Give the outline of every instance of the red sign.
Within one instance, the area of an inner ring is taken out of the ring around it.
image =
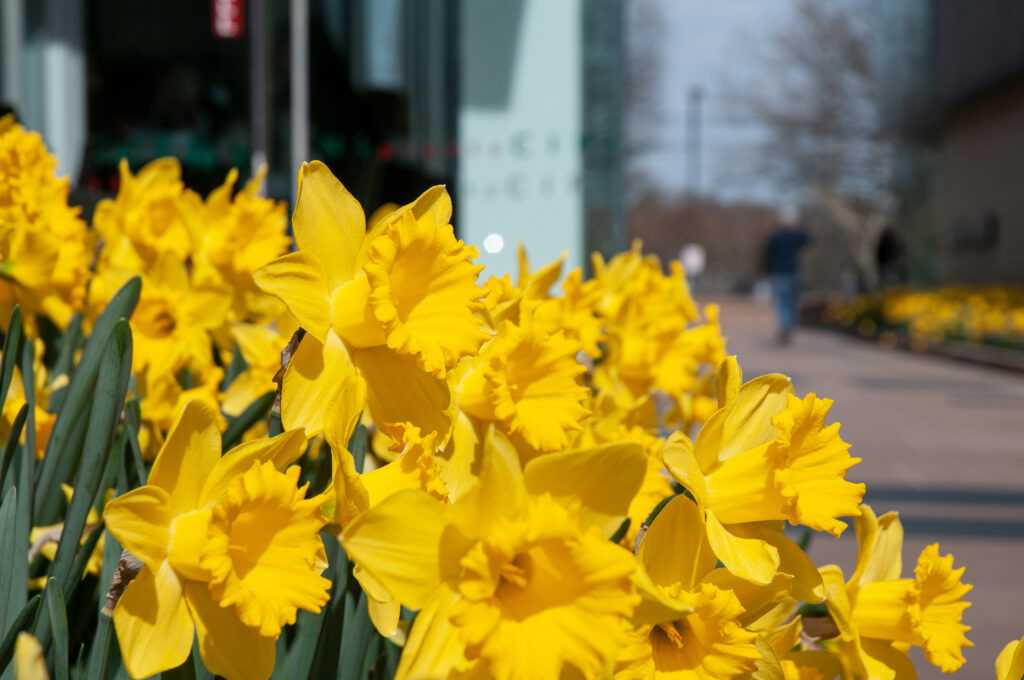
[[[214,37],[226,39],[236,39],[242,35],[244,27],[244,0],[211,0],[212,14],[212,29]]]

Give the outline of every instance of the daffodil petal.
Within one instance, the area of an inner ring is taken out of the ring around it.
[[[490,525],[500,517],[514,517],[521,512],[526,502],[526,490],[517,453],[505,435],[491,427],[485,439],[478,482],[468,489],[457,504],[451,507],[450,514],[452,522],[457,525],[468,535],[486,535]]]
[[[307,437],[314,437],[324,430],[326,420],[331,417],[329,406],[333,403],[338,391],[351,383],[355,370],[346,350],[338,337],[333,332],[328,334],[326,343],[322,343],[315,337],[308,335],[301,340],[285,372],[282,387],[281,415],[283,427],[288,430],[304,428]]]
[[[859,549],[856,567],[850,583],[866,583],[899,579],[902,569],[903,528],[896,512],[889,512],[878,519],[869,505],[860,505],[861,516],[854,518],[855,527]]]
[[[465,654],[465,647],[458,630],[450,621],[449,612],[453,604],[458,598],[458,594],[446,586],[442,586],[426,604],[417,616],[407,641],[394,680],[404,680],[412,678],[448,677],[450,671],[466,663]]]
[[[339,382],[335,394],[328,407],[328,414],[325,418],[324,425],[324,437],[332,449],[346,450],[362,415],[367,399],[367,387],[365,381],[354,371],[344,372]]]
[[[818,531],[828,531],[838,538],[847,525],[836,518],[842,516],[857,516],[866,485],[851,483],[845,479],[846,472],[862,459],[849,456],[849,445],[839,437],[840,423],[834,423],[826,427],[824,423],[833,401],[829,399],[820,399],[810,392],[803,400],[787,394],[787,407],[772,418],[778,432],[778,439],[769,445],[769,454],[774,460],[773,466],[781,468],[773,472],[774,487],[785,497],[785,515],[794,524],[802,524]]]
[[[837,565],[825,565],[819,569],[825,590],[827,608],[843,639],[849,641],[855,640],[856,634],[850,619],[852,611],[852,606],[846,590],[845,578],[842,571]]]
[[[482,438],[480,421],[474,421],[459,409],[455,415],[451,440],[445,453],[448,457],[444,471],[444,478],[448,488],[450,501],[454,503],[478,481],[479,477],[473,468]]]
[[[731,572],[744,579],[756,584],[765,585],[771,583],[778,570],[780,558],[776,548],[757,538],[741,538],[720,523],[711,511],[707,511],[705,525],[709,542],[716,555]]]
[[[301,456],[304,451],[307,440],[303,428],[287,431],[272,438],[263,438],[242,443],[227,453],[219,460],[206,481],[201,494],[201,507],[214,502],[222,496],[231,480],[249,470],[256,461],[272,461],[278,470],[282,471]]]
[[[354,276],[356,258],[362,246],[366,232],[365,216],[361,206],[322,162],[314,161],[303,165],[299,175],[298,193],[292,223],[296,241],[300,250],[308,253],[322,261],[331,291]]]
[[[299,251],[285,255],[262,267],[253,274],[255,282],[263,291],[280,299],[303,328],[323,343],[331,324],[331,290],[328,278],[320,261],[308,252]]]
[[[353,347],[371,347],[385,344],[386,340],[384,328],[375,316],[369,301],[371,286],[365,273],[361,273],[334,291],[332,297],[332,326],[340,338]]]
[[[367,383],[368,406],[374,422],[380,424],[410,422],[424,432],[437,432],[439,445],[447,440],[451,427],[451,396],[446,382],[423,371],[418,365],[415,356],[399,354],[388,348],[382,346],[353,350],[352,359]]]
[[[223,392],[222,397],[221,408],[226,415],[236,417],[242,414],[248,406],[263,395],[276,390],[276,385],[265,376],[252,371],[246,371],[234,378],[227,390]]]
[[[433,213],[438,224],[447,224],[450,220],[452,213],[452,201],[444,185],[435,185],[421,194],[413,203],[408,206],[417,220],[429,212]]]
[[[706,506],[709,493],[704,475],[700,467],[694,449],[694,443],[682,432],[675,432],[669,437],[664,446],[662,454],[664,465],[673,478],[685,487],[694,497],[701,509]]]
[[[682,600],[669,597],[664,590],[656,585],[645,567],[641,563],[634,578],[638,593],[641,595],[641,601],[634,610],[631,620],[634,626],[649,625],[681,619],[684,615],[693,611],[693,607],[688,603]]]
[[[360,475],[356,472],[352,455],[346,450],[331,446],[332,460],[332,499],[325,505],[324,514],[329,521],[344,527],[369,507],[369,497]]]
[[[806,668],[815,669],[822,678],[830,679],[838,677],[842,671],[839,659],[835,654],[818,650],[791,651],[786,658],[794,662],[798,668]]]
[[[148,485],[133,490],[110,501],[104,510],[104,518],[107,528],[124,548],[136,556],[145,564],[151,567],[156,567],[166,558],[171,517],[168,513],[169,495],[160,487]]]
[[[731,404],[737,396],[742,383],[742,372],[735,356],[731,355],[722,362],[716,370],[715,377],[716,396],[719,408],[724,408]]]
[[[208,581],[211,577],[210,572],[200,566],[203,549],[206,543],[212,514],[211,510],[198,510],[175,517],[168,550],[168,561],[182,578]]]
[[[701,583],[709,583],[722,590],[731,590],[745,610],[740,620],[744,625],[759,619],[788,597],[792,590],[793,576],[781,572],[777,573],[770,584],[766,585],[755,584],[732,573],[724,567],[714,569],[702,578]]]
[[[415,219],[419,219],[428,213],[433,213],[436,224],[448,224],[452,214],[452,202],[450,196],[443,185],[437,185],[432,187],[419,196],[414,202],[393,210],[371,226],[364,241],[356,263],[357,268],[362,266],[365,261],[369,244],[392,226],[401,218],[403,213],[411,211]]]
[[[186,595],[188,604],[195,621],[200,653],[204,664],[209,671],[217,675],[232,678],[250,678],[257,680],[269,678],[274,668],[276,639],[271,636],[260,635],[259,628],[244,625],[233,607],[221,607],[213,598],[206,583],[191,581],[186,583]]]
[[[995,664],[997,680],[1017,680],[1024,675],[1024,638],[1021,640],[1011,642],[1005,646],[998,656]]]
[[[695,446],[701,470],[709,471],[716,461],[721,461],[775,439],[777,435],[776,429],[772,422],[772,416],[786,408],[788,395],[793,391],[789,378],[780,374],[770,374],[753,379],[742,386],[728,407],[718,410],[699,432]]]
[[[777,549],[780,559],[779,571],[793,576],[792,594],[796,599],[808,603],[819,603],[823,601],[825,594],[822,580],[817,568],[805,552],[794,542],[780,532],[764,527],[759,527],[751,534]]]
[[[683,495],[677,495],[664,506],[646,532],[639,547],[637,556],[655,584],[666,588],[680,581],[685,590],[693,592],[703,575],[714,569],[718,559],[712,550],[705,531],[699,510],[695,503]]]
[[[367,610],[370,619],[379,634],[397,644],[404,644],[405,632],[399,625],[401,605],[397,600],[392,599],[384,601],[378,601],[367,597]]]
[[[421,609],[440,586],[439,552],[441,535],[444,526],[445,506],[428,494],[418,491],[404,491],[391,496],[378,505],[361,514],[344,529],[343,545],[349,558],[358,564],[401,602],[413,609]]]
[[[49,676],[47,671],[45,653],[38,640],[28,632],[18,632],[14,650],[14,677],[18,680],[49,680]]]
[[[133,678],[144,678],[181,665],[190,653],[194,632],[194,625],[185,602],[181,582],[169,563],[164,561],[155,569],[145,566],[128,585],[114,610],[113,619],[126,669]]]
[[[647,466],[647,458],[640,444],[633,442],[623,442],[598,446],[594,448],[542,455],[530,461],[524,468],[523,479],[527,490],[533,494],[549,493],[565,506],[578,501],[581,505],[580,523],[583,529],[598,525],[605,536],[611,536],[626,517],[630,503],[641,487]]]
[[[221,436],[217,427],[215,414],[209,406],[198,400],[189,400],[178,413],[174,422],[148,476],[148,485],[160,487],[169,494],[168,516],[173,517],[199,508],[202,488],[221,457]]]
[[[909,657],[904,653],[894,648],[892,644],[887,641],[867,638],[863,638],[860,642],[866,669],[872,678],[878,678],[882,680],[917,680],[917,674]]]

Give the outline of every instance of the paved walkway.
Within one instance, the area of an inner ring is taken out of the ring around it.
[[[863,462],[850,470],[849,479],[868,483],[866,499],[878,514],[897,509],[905,529],[903,577],[911,576],[916,557],[925,546],[938,541],[942,553],[953,552],[956,566],[966,566],[965,581],[974,584],[964,621],[975,629],[967,635],[977,646],[964,652],[968,661],[956,677],[993,679],[995,657],[1007,642],[1024,637],[1024,376],[952,361],[881,348],[865,341],[822,330],[800,329],[789,347],[776,346],[770,307],[741,298],[717,298],[730,353],[736,354],[747,379],[769,372],[789,374],[800,397],[809,391],[835,400],[831,419],[842,423],[840,434]],[[852,528],[838,541],[816,536],[809,552],[816,563],[837,562],[848,575],[853,567],[856,546]],[[912,654],[921,679],[946,678],[917,652]]]

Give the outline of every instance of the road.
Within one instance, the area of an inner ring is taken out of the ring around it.
[[[1024,375],[886,348],[825,330],[800,328],[789,347],[775,345],[770,307],[742,298],[720,298],[721,321],[730,353],[736,354],[746,379],[770,372],[789,374],[800,397],[809,392],[836,400],[830,418],[841,423],[840,436],[852,445],[851,454],[863,459],[846,478],[867,483],[866,500],[878,514],[898,510],[905,530],[903,577],[911,576],[917,556],[924,547],[938,541],[942,554],[953,552],[956,566],[966,566],[964,581],[974,585],[964,619],[975,647],[964,651],[967,662],[955,677],[993,679],[995,657],[1007,642],[1024,637]],[[852,528],[837,541],[824,534],[815,537],[809,551],[816,564],[837,563],[850,575],[857,548]],[[922,680],[948,677],[927,663],[919,650],[911,654]]]

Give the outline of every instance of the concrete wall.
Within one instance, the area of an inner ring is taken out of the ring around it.
[[[941,149],[943,173],[940,213],[947,254],[946,278],[952,282],[1024,284],[1024,79],[949,114],[943,128]]]

